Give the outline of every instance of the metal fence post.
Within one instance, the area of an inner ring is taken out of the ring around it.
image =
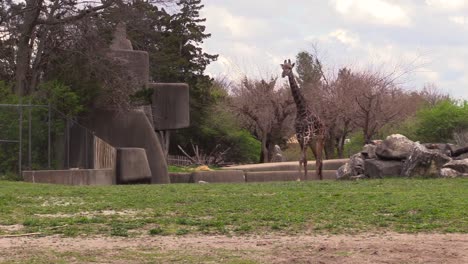
[[[66,131],[67,136],[66,140],[67,148],[67,169],[70,169],[70,120],[67,116],[66,123],[66,127],[67,133]]]
[[[28,167],[30,171],[32,168],[32,119],[31,114],[32,108],[31,103],[31,99],[29,99],[28,112]]]
[[[49,101],[48,108],[48,169],[52,168],[51,167],[51,121],[52,123],[51,114],[51,105]]]
[[[19,174],[21,177],[22,173],[22,122],[23,116],[22,101],[22,97],[20,97],[19,102],[19,129],[19,142],[18,161],[18,166]]]

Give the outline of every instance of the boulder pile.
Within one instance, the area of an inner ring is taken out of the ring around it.
[[[337,170],[336,176],[339,180],[369,178],[381,178],[387,176],[393,176],[412,177],[416,176],[431,177],[453,177],[468,176],[468,158],[463,159],[453,155],[459,153],[461,148],[452,144],[422,144],[410,140],[405,136],[398,134],[388,136],[385,140],[377,140],[364,146],[361,152],[351,156],[348,162]]]

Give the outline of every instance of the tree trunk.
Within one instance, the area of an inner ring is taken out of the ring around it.
[[[334,137],[333,135],[329,135],[326,139],[325,141],[324,148],[325,155],[325,159],[332,159],[334,158],[335,148],[335,142]]]
[[[15,78],[16,82],[15,87],[15,93],[20,96],[22,96],[27,86],[27,75],[30,68],[30,60],[32,51],[32,47],[30,46],[30,42],[33,31],[37,24],[37,20],[39,16],[40,12],[40,8],[42,5],[43,0],[27,0],[26,4],[24,16],[24,22],[20,27],[20,31],[17,48]]]
[[[266,135],[263,135],[262,138],[261,143],[261,147],[260,162],[263,163],[267,163],[268,161],[268,152],[267,143],[267,139]]]

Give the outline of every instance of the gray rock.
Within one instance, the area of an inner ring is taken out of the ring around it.
[[[409,157],[405,161],[401,174],[403,176],[409,177],[414,176],[421,176],[428,177],[426,176],[439,177],[439,171],[445,163],[451,161],[451,158],[437,150],[433,150],[427,149],[423,144],[415,143],[411,151]]]
[[[361,152],[361,153],[365,158],[366,159],[375,159],[377,158],[376,154],[376,150],[377,146],[373,144],[366,144]]]
[[[449,168],[442,168],[439,172],[439,176],[445,178],[453,178],[457,177],[462,176],[462,173],[459,172],[453,169]]]
[[[457,171],[461,173],[468,173],[468,159],[463,159],[461,160],[453,160],[443,165],[443,168],[449,168]]]
[[[423,143],[425,144],[421,144],[428,149],[433,150],[445,155],[450,156],[451,156],[451,153],[458,147],[452,144],[440,143]]]
[[[368,178],[363,174],[361,174],[356,176],[351,176],[350,179],[353,180],[359,180]]]
[[[348,161],[347,163],[338,168],[338,169],[336,172],[336,179],[339,180],[345,180],[350,179],[350,178],[352,175],[352,170]]]
[[[364,166],[365,168],[364,160],[364,156],[361,153],[355,154],[350,157],[349,166],[350,164],[351,172],[352,176],[354,176],[365,173],[364,172]]]
[[[388,160],[367,159],[366,161],[365,159],[365,175],[370,178],[381,178],[385,176],[399,176],[403,165],[402,161]]]
[[[279,145],[275,145],[274,147],[274,151],[272,159],[272,162],[283,162],[285,159],[283,155],[282,151]]]
[[[404,160],[409,156],[412,149],[415,143],[404,136],[399,134],[394,134],[389,136],[380,144],[376,148],[375,152],[377,156],[381,159],[388,160]]]

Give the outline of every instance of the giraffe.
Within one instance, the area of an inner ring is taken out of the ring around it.
[[[291,90],[297,110],[295,122],[295,126],[296,136],[301,148],[301,157],[299,161],[299,171],[301,171],[301,166],[304,166],[304,180],[307,175],[307,147],[310,147],[316,159],[316,173],[319,179],[322,180],[322,154],[325,137],[325,128],[323,123],[317,115],[309,108],[300,88],[297,83],[294,76],[293,69],[295,63],[291,64],[291,60],[285,60],[281,66],[283,71],[282,76],[283,78],[288,77]],[[297,181],[301,180],[299,174]]]

